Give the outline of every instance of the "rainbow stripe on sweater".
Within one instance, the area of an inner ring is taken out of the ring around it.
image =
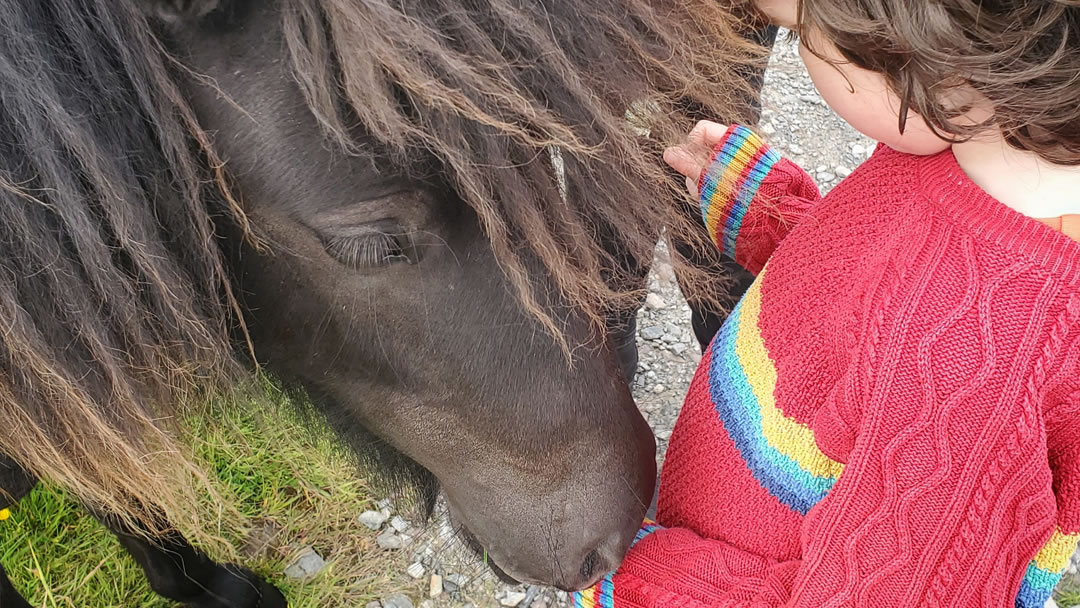
[[[764,269],[732,313],[714,340],[709,372],[709,391],[720,419],[754,477],[768,492],[790,508],[804,515],[827,494],[843,471],[843,465],[829,458],[817,447],[812,430],[806,425],[785,415],[778,407],[774,395],[778,374],[762,339],[758,324],[761,307],[761,286],[766,273]]]
[[[1028,566],[1015,601],[1016,608],[1042,608],[1050,597],[1054,588],[1060,581],[1080,540],[1080,534],[1065,534],[1056,529],[1047,542]]]
[[[572,601],[574,608],[614,608],[614,590],[613,573],[609,573],[605,578],[592,587],[572,594]],[[635,536],[632,546],[653,532],[661,528],[654,522],[646,520]]]
[[[738,234],[746,213],[765,177],[781,157],[748,128],[734,124],[729,130],[724,143],[718,147],[709,165],[699,181],[699,194],[705,223],[717,246],[728,256],[734,258]]]

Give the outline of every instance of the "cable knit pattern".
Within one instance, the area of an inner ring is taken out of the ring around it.
[[[658,520],[663,526],[634,545],[621,569],[604,582],[605,606],[770,607],[1035,607],[1044,604],[1080,538],[1080,243],[995,201],[966,178],[950,151],[934,157],[911,157],[880,146],[873,157],[822,200],[807,175],[743,128],[731,128],[700,182],[703,216],[717,243],[759,276],[703,357],[670,442],[661,481]]]

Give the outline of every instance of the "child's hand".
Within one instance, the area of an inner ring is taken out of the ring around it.
[[[723,138],[728,130],[727,126],[708,121],[700,121],[689,134],[686,143],[676,146],[667,148],[664,153],[664,159],[667,164],[686,177],[686,186],[692,197],[697,198],[699,190],[698,180],[709,163],[714,148]]]

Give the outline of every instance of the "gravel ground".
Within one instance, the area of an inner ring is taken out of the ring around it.
[[[759,130],[777,150],[812,173],[824,192],[845,177],[871,153],[875,143],[854,130],[830,110],[817,93],[798,56],[797,45],[782,38],[776,44],[763,89],[764,110]],[[411,600],[399,595],[382,601],[382,608],[411,608],[415,604],[422,608],[506,606],[520,608],[544,608],[568,605],[566,593],[533,587],[506,586],[496,581],[474,557],[458,545],[445,523],[414,532],[399,517],[400,532],[393,532],[392,519],[382,527],[381,545],[396,546],[403,537],[403,569],[415,580],[420,593]],[[690,327],[688,309],[675,281],[664,247],[660,247],[649,285],[649,299],[639,315],[639,372],[632,389],[638,404],[658,437],[658,454],[662,455],[701,355]],[[392,516],[388,503],[384,513]]]

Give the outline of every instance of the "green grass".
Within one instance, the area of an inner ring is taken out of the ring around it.
[[[282,589],[293,608],[320,608],[359,606],[414,584],[401,578],[402,559],[377,548],[373,533],[355,521],[359,513],[374,508],[369,487],[345,453],[322,434],[308,432],[280,395],[269,386],[267,403],[250,408],[214,407],[213,416],[190,423],[197,454],[220,480],[222,489],[237,498],[237,506],[253,528],[269,531],[270,543],[245,544],[245,538],[228,538],[243,555],[243,563]],[[0,523],[0,559],[12,581],[33,606],[45,608],[162,608],[174,606],[150,592],[142,572],[113,537],[62,491],[42,485],[13,508],[10,519]],[[327,568],[312,580],[302,582],[288,581],[281,573],[301,549],[309,544],[329,562]]]
[[[1075,587],[1071,585],[1064,585],[1055,592],[1055,600],[1060,608],[1072,608],[1080,606],[1080,587]]]

